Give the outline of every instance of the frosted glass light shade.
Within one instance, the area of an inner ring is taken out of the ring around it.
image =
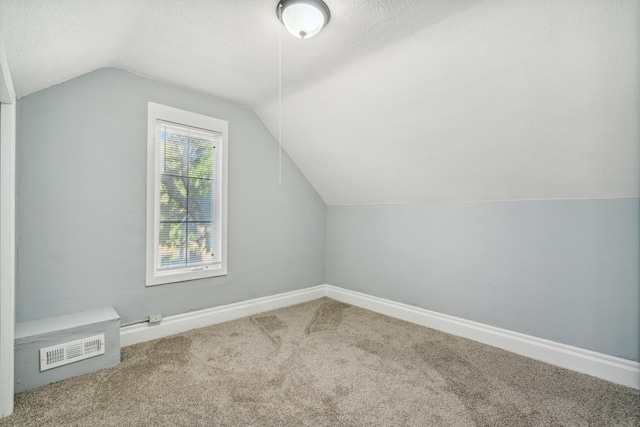
[[[330,16],[328,7],[320,0],[282,0],[278,5],[277,12],[280,19],[288,31],[297,38],[306,39],[316,36],[329,20]]]

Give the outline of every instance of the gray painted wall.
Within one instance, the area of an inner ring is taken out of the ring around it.
[[[327,218],[327,283],[483,323],[636,361],[640,360],[640,274],[638,263],[640,256],[640,202],[637,198],[611,200],[579,200],[409,204],[405,205],[329,206]]]
[[[18,101],[17,202],[17,319],[21,322],[77,312],[110,305],[120,314],[122,325],[143,320],[150,312],[170,315],[303,288],[325,282],[326,205],[289,158],[283,153],[283,183],[278,185],[278,148],[274,139],[253,111],[219,99],[171,86],[115,69],[102,69],[25,97]],[[148,101],[209,115],[229,122],[229,175],[228,276],[145,288],[146,137]]]
[[[112,305],[126,324],[142,320],[150,313],[175,314],[327,283],[528,334],[633,360],[640,360],[640,272],[637,265],[640,257],[639,199],[459,203],[359,206],[332,206],[328,208],[285,153],[283,161],[283,184],[277,185],[277,143],[254,113],[234,104],[113,69],[103,69],[20,99],[18,105],[17,210],[17,317],[22,322]],[[146,112],[148,100],[229,120],[230,126],[229,187],[229,276],[145,288],[144,283],[145,238]]]

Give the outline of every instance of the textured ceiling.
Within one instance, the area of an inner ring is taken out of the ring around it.
[[[426,2],[422,0],[405,0],[395,3],[384,0],[329,1],[332,13],[330,24],[320,36],[303,42],[290,36],[277,20],[275,0],[0,0],[0,26],[3,31],[17,93],[20,97],[102,67],[118,67],[149,77],[212,94],[252,108],[270,101],[278,94],[278,39],[282,31],[283,67],[285,92],[308,85],[318,78],[357,57],[364,55],[382,45],[416,31],[423,26],[445,18],[475,2],[466,0]]]
[[[156,79],[218,96],[255,109],[274,135],[278,135],[278,34],[282,34],[283,78],[283,146],[328,204],[390,203],[435,200],[489,200],[630,197],[640,197],[640,3],[636,0],[605,1],[417,0],[326,0],[333,14],[329,24],[317,38],[301,41],[287,34],[275,17],[276,0],[46,0],[0,0],[0,24],[16,90],[19,97],[103,67],[118,67]]]

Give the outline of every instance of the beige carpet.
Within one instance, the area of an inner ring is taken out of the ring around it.
[[[17,395],[15,414],[0,420],[0,426],[206,426],[212,425],[321,426],[325,425],[384,426],[542,426],[546,425],[589,426],[640,426],[640,392],[503,351],[324,298],[315,301],[122,349],[122,364],[110,369],[57,383]]]

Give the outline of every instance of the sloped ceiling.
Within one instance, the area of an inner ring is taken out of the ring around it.
[[[533,1],[483,0],[326,0],[333,14],[329,24],[318,37],[301,42],[287,34],[275,17],[276,0],[0,0],[0,24],[17,94],[23,96],[102,67],[116,67],[237,102],[255,110],[275,136],[280,135],[278,92],[278,39],[282,39],[282,145],[328,204],[354,204],[454,200],[489,200],[640,197],[640,3],[635,0],[606,1],[588,0],[537,0]]]

